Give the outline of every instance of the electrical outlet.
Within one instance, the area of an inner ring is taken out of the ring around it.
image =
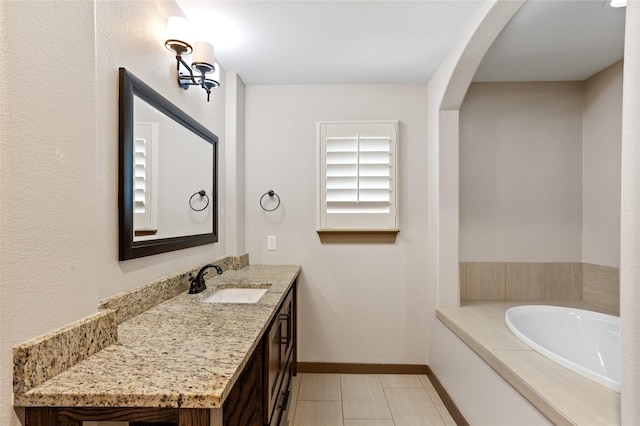
[[[277,243],[276,236],[267,236],[267,250],[272,251],[278,250],[277,249]]]

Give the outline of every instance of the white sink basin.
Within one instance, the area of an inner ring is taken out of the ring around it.
[[[202,301],[209,303],[231,303],[252,304],[258,302],[261,298],[268,290],[268,288],[224,288],[216,290],[212,295]]]

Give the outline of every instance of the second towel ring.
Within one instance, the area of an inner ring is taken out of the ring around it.
[[[192,210],[197,211],[202,211],[208,207],[210,200],[208,195],[207,195],[205,190],[200,190],[192,195],[189,200],[189,205]],[[192,203],[193,199],[196,195],[200,195],[200,197],[206,197],[206,202],[205,206],[200,209],[197,209],[193,207]]]
[[[280,198],[277,193],[276,193],[272,190],[270,190],[261,196],[260,201],[260,205],[263,210],[269,212],[275,211],[280,205]],[[277,199],[277,203],[275,207],[271,209],[269,209],[265,208],[263,201],[265,196],[269,196],[270,198],[275,196]]]

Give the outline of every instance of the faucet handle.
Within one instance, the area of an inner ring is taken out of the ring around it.
[[[197,282],[197,278],[192,275],[192,273],[189,273],[188,279],[190,283],[189,290],[189,294],[193,294],[197,292],[197,288],[198,286]]]

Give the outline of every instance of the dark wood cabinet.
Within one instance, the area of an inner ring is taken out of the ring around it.
[[[294,300],[295,286],[289,292],[277,313],[269,329],[265,335],[264,346],[265,352],[264,356],[266,371],[264,377],[265,399],[264,404],[265,408],[263,421],[265,425],[275,426],[279,424],[283,412],[286,408],[290,393],[290,387],[291,377],[294,372],[293,365],[295,361],[293,356],[295,345],[296,330],[295,323],[295,305]]]
[[[296,365],[297,361],[296,350],[297,327],[296,296],[297,289],[295,282],[277,311],[248,363],[237,381],[234,385],[223,406],[223,426],[275,426],[279,425],[289,399],[292,374],[296,375]]]
[[[250,360],[244,369],[238,380],[236,381],[223,405],[223,425],[228,426],[263,426],[262,415],[263,410],[262,406],[263,384],[262,376],[263,372],[263,352],[261,344],[254,352]]]

